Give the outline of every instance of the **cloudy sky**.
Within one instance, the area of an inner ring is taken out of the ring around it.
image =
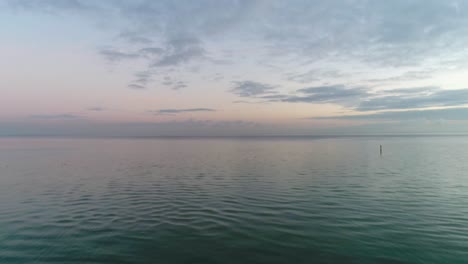
[[[462,133],[468,131],[468,64],[468,0],[375,0],[237,1],[213,0],[209,1],[93,0],[0,0],[0,135],[203,135],[284,135],[413,133]]]

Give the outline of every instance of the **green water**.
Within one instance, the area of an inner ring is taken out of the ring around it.
[[[468,263],[468,137],[372,137],[312,138],[276,138],[86,139],[0,138],[0,263]],[[383,145],[383,156],[379,156],[379,145]]]

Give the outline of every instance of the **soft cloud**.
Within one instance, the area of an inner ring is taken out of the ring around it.
[[[316,82],[324,78],[336,78],[353,73],[350,69],[324,69],[320,67],[304,72],[303,66],[317,63],[331,65],[352,64],[367,65],[369,70],[378,67],[401,67],[410,65],[423,67],[433,57],[441,58],[438,63],[432,63],[432,71],[410,70],[406,76],[374,78],[377,82],[389,82],[392,78],[415,79],[426,78],[439,68],[447,64],[462,65],[468,56],[464,52],[468,39],[468,22],[465,18],[468,13],[468,5],[462,1],[417,0],[413,1],[369,1],[365,0],[345,1],[248,1],[179,1],[175,3],[169,0],[155,1],[86,1],[82,0],[64,1],[39,1],[16,0],[7,2],[16,9],[56,13],[71,12],[82,15],[99,23],[105,23],[118,32],[117,36],[126,42],[115,44],[114,48],[100,51],[101,55],[112,62],[144,57],[149,68],[179,67],[189,63],[199,64],[205,61],[220,61],[226,58],[215,55],[226,48],[221,44],[235,42],[247,44],[229,47],[233,56],[250,56],[273,65],[278,74],[288,75],[287,79],[304,83]],[[245,55],[246,47],[257,47]],[[261,69],[264,65],[259,64],[255,66]]]
[[[150,65],[153,67],[159,67],[176,66],[185,63],[189,62],[194,59],[199,58],[203,58],[205,51],[200,42],[197,38],[191,37],[181,37],[177,38],[169,39],[166,44],[166,48],[164,50],[162,55],[155,61]]]
[[[36,119],[41,120],[39,119],[46,120],[68,120],[77,119],[81,119],[82,117],[77,115],[71,114],[46,114],[42,115],[36,114],[38,115],[32,115],[28,117],[32,119]]]
[[[127,60],[132,60],[139,59],[144,61],[148,65],[147,69],[138,72],[134,74],[134,80],[128,86],[133,89],[144,89],[151,80],[151,77],[159,71],[152,69],[175,67],[185,64],[197,59],[203,59],[205,56],[205,51],[198,39],[193,37],[180,37],[178,38],[173,38],[168,40],[163,47],[154,47],[148,46],[141,48],[137,48],[127,47],[127,51],[121,51],[114,48],[106,48],[100,50],[100,54],[107,60],[111,62],[119,62]],[[176,90],[187,87],[186,83],[178,82],[170,88]],[[164,80],[164,84],[169,85],[168,80]]]
[[[182,81],[177,81],[172,88],[173,90],[177,90],[182,89],[188,87],[186,83]]]
[[[307,83],[324,80],[327,79],[335,79],[346,76],[348,74],[343,73],[338,70],[334,69],[327,69],[329,70],[322,69],[318,68],[320,69],[316,69],[308,70],[308,71],[304,73],[300,72],[295,72],[287,74],[286,73],[287,77],[288,80],[300,83]]]
[[[88,111],[101,112],[106,110],[105,108],[101,107],[91,107],[87,109]]]
[[[147,71],[140,71],[142,72],[137,72],[134,74],[135,78],[132,82],[132,83],[137,85],[143,88],[146,88],[146,85],[154,80],[151,78],[153,74],[151,72]]]
[[[216,111],[215,109],[207,108],[189,108],[187,109],[161,109],[149,112],[156,114],[177,114],[181,113],[200,112],[212,112]]]
[[[100,49],[100,54],[105,57],[108,61],[113,62],[117,62],[128,59],[135,59],[140,57],[140,54],[134,53],[129,53],[111,49],[102,49],[101,51]]]
[[[336,103],[341,104],[348,105],[367,97],[370,95],[366,89],[362,88],[348,88],[342,85],[335,85],[331,86],[324,86],[304,88],[296,91],[301,95],[296,95],[287,97],[279,100],[283,102],[295,102],[318,103]]]
[[[436,90],[432,87],[422,88],[409,90],[411,93],[402,94],[402,90],[397,90],[398,95],[393,95],[380,97],[370,98],[360,102],[356,109],[359,111],[370,111],[381,110],[400,109],[423,108],[433,107],[454,106],[460,106],[468,104],[468,89],[448,90]]]
[[[137,44],[145,44],[161,40],[166,43],[164,54],[159,61],[153,63],[154,66],[176,65],[205,55],[206,46],[201,44],[205,39],[210,41],[221,35],[232,38],[258,42],[272,54],[286,56],[297,55],[307,60],[329,59],[334,61],[341,56],[349,57],[363,62],[396,66],[421,64],[424,60],[432,55],[440,55],[464,50],[466,42],[468,5],[463,1],[442,1],[432,0],[402,1],[368,1],[364,0],[346,1],[322,1],[318,0],[304,1],[214,1],[204,0],[195,2],[189,1],[129,1],[55,1],[51,0],[39,1],[18,0],[9,2],[14,8],[54,12],[72,12],[81,13],[98,21],[106,21],[121,26],[119,36]]]
[[[164,49],[157,47],[148,47],[144,48],[140,48],[138,52],[143,55],[159,55],[164,53]]]
[[[468,105],[468,89],[446,89],[465,86],[468,55],[465,48],[468,44],[468,4],[464,1],[413,0],[377,1],[360,0],[324,1],[320,0],[264,1],[211,0],[189,1],[160,0],[120,1],[106,0],[98,1],[80,0],[58,1],[6,0],[8,8],[1,8],[0,12],[12,12],[6,17],[30,16],[31,21],[41,16],[30,15],[39,12],[56,18],[58,24],[71,17],[76,34],[100,33],[85,35],[90,37],[75,47],[87,47],[105,62],[111,62],[120,76],[112,81],[124,81],[128,88],[144,92],[159,99],[170,92],[150,89],[152,83],[182,92],[180,96],[208,94],[214,98],[201,99],[200,105],[209,105],[211,101],[230,103],[232,97],[220,95],[219,91],[210,93],[208,89],[217,89],[238,96],[241,103],[261,103],[275,111],[287,104],[310,104],[297,109],[329,109],[319,104],[334,104],[354,113],[380,111],[381,116],[390,116],[389,110],[427,109],[437,107],[460,107]],[[163,109],[152,112],[156,114],[174,114],[215,111],[209,108],[190,108],[177,102],[178,109]],[[66,51],[67,40],[62,42],[58,33],[49,43]],[[233,104],[225,106],[239,113],[252,105]],[[30,29],[18,27],[13,34],[31,34]],[[85,65],[87,56],[81,56],[79,62]],[[44,28],[54,23],[52,19],[43,24]],[[84,80],[87,85],[97,77]],[[82,110],[91,103],[83,101]],[[286,113],[293,119],[297,113]],[[102,67],[109,67],[109,63],[102,63]],[[91,75],[89,71],[75,71]],[[38,61],[30,65],[43,65]],[[68,119],[66,113],[60,118]],[[76,54],[89,54],[81,51]],[[41,119],[48,119],[46,114]]]
[[[398,94],[403,95],[414,94],[418,95],[432,93],[440,89],[439,87],[429,86],[425,87],[421,87],[405,88],[399,88],[386,90],[382,91],[387,94]]]
[[[288,95],[280,94],[262,97],[271,102],[306,103],[318,104],[325,103],[331,103],[339,105],[349,109],[362,112],[368,111],[411,109],[438,107],[461,106],[468,105],[468,89],[444,90],[437,87],[430,86],[424,87],[398,88],[381,91],[376,91],[368,88],[356,87],[347,87],[343,85],[334,85],[332,86],[323,86],[303,88],[296,91],[294,95]]]
[[[447,109],[416,110],[402,111],[386,111],[377,113],[360,115],[346,115],[340,116],[318,117],[314,117],[310,119],[324,119],[347,120],[412,120],[468,120],[468,108],[449,108]]]
[[[267,84],[251,81],[243,81],[241,82],[235,82],[235,87],[230,91],[233,93],[241,97],[252,97],[263,96],[268,94],[275,93],[275,87]]]
[[[132,89],[141,90],[145,89],[147,88],[143,85],[136,83],[132,83],[128,85],[128,88]]]
[[[76,0],[60,1],[49,0],[41,1],[36,1],[22,0],[16,1],[12,0],[8,2],[11,7],[18,9],[34,10],[38,10],[48,12],[66,11],[79,12],[85,12],[91,9],[97,9],[98,7],[94,5],[89,5],[85,3],[85,1]]]
[[[154,42],[149,38],[145,37],[135,32],[121,32],[118,37],[125,40],[130,43],[135,44],[151,44]]]

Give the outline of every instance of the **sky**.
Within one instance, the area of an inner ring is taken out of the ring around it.
[[[0,135],[200,136],[283,135],[468,133],[468,0],[321,0],[256,1],[226,0],[173,1],[131,0],[0,0]]]

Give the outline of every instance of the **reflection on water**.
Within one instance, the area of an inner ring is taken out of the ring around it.
[[[0,263],[465,263],[468,257],[468,137],[359,137],[353,138],[138,139],[0,139]],[[379,153],[379,144],[384,146],[383,157]]]

